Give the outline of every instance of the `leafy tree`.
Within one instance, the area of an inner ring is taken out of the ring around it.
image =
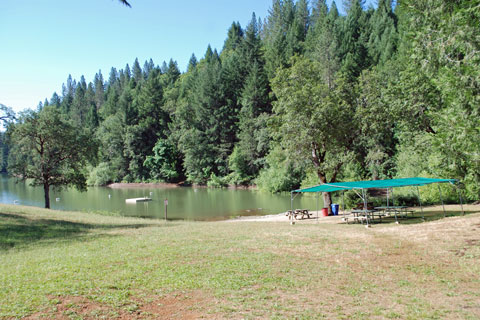
[[[0,122],[7,122],[15,119],[15,112],[10,108],[2,104],[0,104]]]
[[[45,208],[50,208],[49,192],[51,187],[73,186],[84,191],[86,187],[86,177],[83,169],[86,163],[95,159],[97,147],[88,134],[69,121],[53,107],[47,106],[39,112],[31,112],[23,114],[18,123],[11,127],[11,133],[12,148],[9,156],[8,167],[9,173],[22,179],[32,179],[32,185],[43,185],[45,198]]]
[[[368,177],[375,180],[381,178],[391,178],[395,173],[394,157],[396,153],[396,146],[398,142],[396,136],[397,124],[395,111],[390,102],[388,91],[389,79],[395,78],[396,68],[383,68],[374,68],[364,71],[360,77],[359,82],[359,96],[355,116],[355,122],[360,130],[355,148],[356,150],[357,160],[366,171],[358,173],[362,177]]]
[[[291,68],[280,70],[272,84],[272,88],[278,100],[273,105],[277,138],[291,159],[297,159],[301,162],[308,160],[315,170],[321,183],[335,182],[343,165],[352,159],[354,141],[357,136],[356,125],[353,121],[355,112],[356,98],[355,88],[341,77],[336,80],[333,88],[329,88],[322,78],[322,66],[317,62],[304,58],[295,59]],[[328,207],[331,203],[330,194],[324,192],[324,202]]]
[[[181,170],[179,167],[179,163],[178,152],[174,146],[166,140],[159,139],[155,145],[153,149],[153,155],[147,156],[144,163],[145,167],[150,170],[150,177],[155,180],[168,181],[173,181],[179,177]]]
[[[124,119],[120,113],[117,113],[106,118],[100,125],[96,133],[96,137],[100,143],[99,154],[99,158],[100,162],[99,166],[103,163],[106,168],[102,171],[111,174],[106,177],[102,178],[101,182],[93,184],[106,184],[112,182],[117,182],[127,175],[128,171],[128,163],[124,156],[124,149],[125,131],[126,131]],[[93,178],[96,182],[97,178]]]
[[[401,54],[398,62],[401,66],[400,79],[392,88],[393,96],[403,95],[405,103],[416,109],[417,113],[409,117],[415,125],[420,121],[422,130],[416,134],[430,137],[432,147],[429,152],[436,152],[441,160],[435,174],[458,178],[466,184],[468,198],[475,199],[480,198],[480,170],[478,158],[478,142],[480,138],[479,108],[480,86],[479,67],[480,63],[480,43],[478,39],[478,25],[480,1],[446,2],[435,0],[421,1],[401,1],[399,9],[399,21],[402,33]],[[407,143],[406,139],[401,143]]]
[[[0,172],[6,172],[7,170],[8,160],[9,146],[8,137],[5,132],[0,132]]]
[[[125,137],[125,147],[124,154],[129,162],[129,169],[130,179],[135,180],[140,180],[148,178],[148,171],[144,165],[145,157],[152,154],[152,149],[159,138],[165,138],[167,133],[167,123],[170,121],[169,116],[162,108],[163,104],[163,87],[161,83],[161,75],[158,69],[154,69],[145,83],[138,92],[131,92],[134,98],[132,106],[132,114],[128,115],[126,121],[127,125]]]
[[[298,183],[305,177],[304,168],[290,157],[288,152],[279,145],[275,145],[266,157],[266,166],[260,173],[255,181],[259,188],[271,192],[276,192],[289,191],[298,188],[300,184]]]

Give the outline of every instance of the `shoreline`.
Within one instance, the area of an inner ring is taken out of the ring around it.
[[[105,187],[113,189],[118,189],[139,188],[143,188],[147,187],[154,188],[175,188],[182,187],[184,186],[180,184],[170,183],[113,183],[105,186]]]
[[[249,190],[258,190],[257,185],[243,186],[229,185],[223,188],[211,187],[204,185],[195,184],[189,185],[182,182],[178,183],[169,183],[155,182],[153,183],[144,182],[140,183],[112,183],[105,186],[105,187],[113,189],[124,189],[147,188],[145,187],[154,188],[182,188],[180,187],[200,188],[226,189]]]

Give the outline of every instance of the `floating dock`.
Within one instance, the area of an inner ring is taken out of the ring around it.
[[[126,203],[132,203],[145,202],[152,201],[152,199],[147,197],[143,197],[141,198],[136,198],[126,199]]]

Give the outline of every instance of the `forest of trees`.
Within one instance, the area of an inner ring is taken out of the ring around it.
[[[223,48],[219,51],[209,46],[201,59],[192,55],[186,71],[182,73],[174,59],[157,66],[151,59],[142,65],[138,60],[120,70],[112,68],[106,77],[99,71],[91,82],[69,76],[60,94],[56,93],[39,105],[39,113],[46,106],[52,106],[77,126],[89,131],[99,148],[96,163],[85,170],[89,171],[88,184],[103,185],[113,182],[165,181],[215,186],[238,185],[257,185],[260,189],[276,192],[327,182],[420,176],[460,179],[466,199],[478,201],[480,194],[480,34],[477,24],[480,19],[480,1],[406,0],[394,3],[390,0],[379,0],[376,8],[365,8],[362,0],[344,1],[346,15],[341,15],[334,1],[329,8],[324,0],[274,0],[268,15],[263,21],[254,15],[245,28],[235,21],[228,30]],[[0,136],[2,169],[5,169],[8,131]],[[426,196],[433,199],[438,195],[433,191]]]

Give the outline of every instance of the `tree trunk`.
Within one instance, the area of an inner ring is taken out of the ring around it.
[[[48,183],[44,183],[44,190],[45,204],[45,208],[50,209],[49,191],[49,185]]]
[[[324,208],[326,208],[328,209],[328,213],[331,214],[331,206],[332,202],[331,193],[325,192],[323,192],[322,195],[324,204]],[[317,171],[317,174],[322,184],[323,183],[327,183],[326,175],[322,172],[321,171]]]
[[[331,213],[331,206],[332,202],[331,193],[325,192],[322,193],[324,203],[324,207],[328,208],[328,211],[330,215]]]

